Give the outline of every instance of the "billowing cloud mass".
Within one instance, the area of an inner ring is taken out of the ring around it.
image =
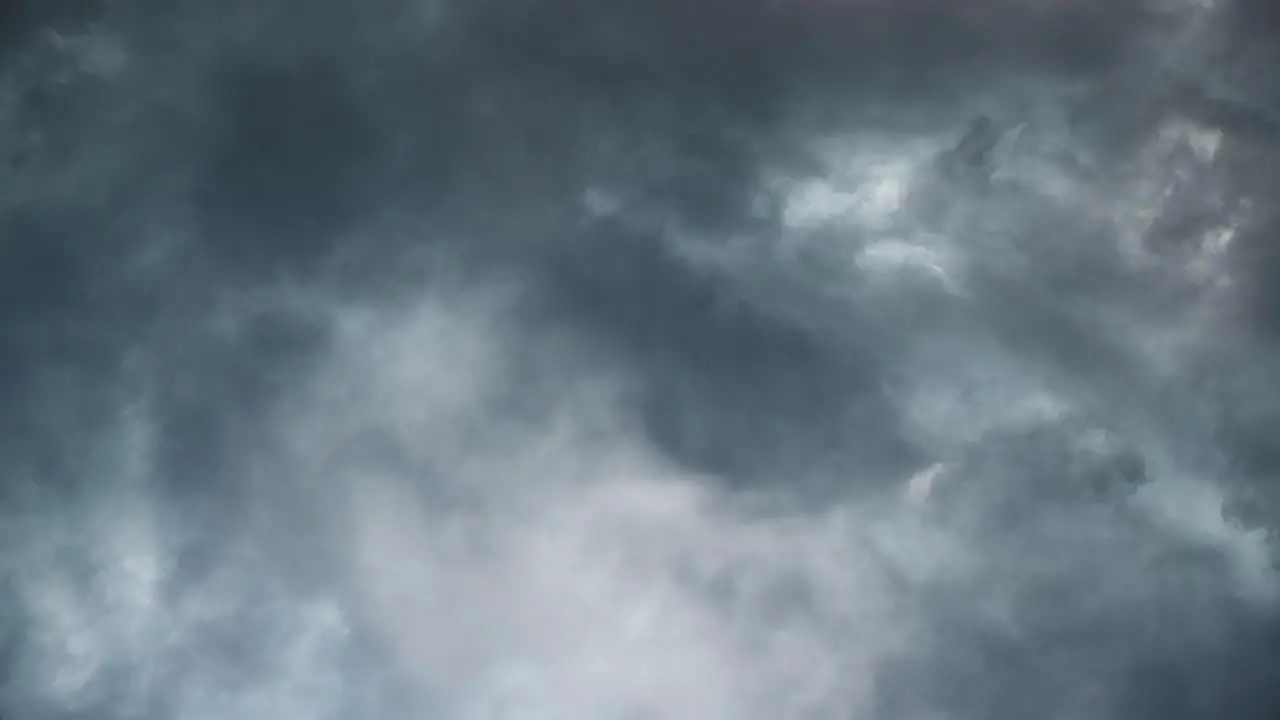
[[[7,720],[837,720],[1165,720],[1270,718],[1280,704],[1280,243],[1280,15],[1264,0],[598,0],[436,0],[157,2],[28,1],[0,4],[0,718]]]

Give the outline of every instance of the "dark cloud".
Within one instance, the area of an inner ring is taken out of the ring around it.
[[[584,238],[553,259],[548,275],[556,309],[639,372],[644,380],[642,407],[646,425],[654,440],[674,457],[713,474],[749,482],[778,475],[809,461],[825,464],[857,454],[868,470],[879,463],[899,464],[910,454],[904,442],[894,436],[895,418],[881,387],[878,355],[869,347],[860,354],[824,345],[821,339],[760,313],[709,278],[682,264],[658,238],[607,225],[591,227]]]
[[[293,3],[7,3],[0,7],[0,714],[7,718],[134,717],[874,717],[1266,717],[1276,698],[1275,472],[1277,314],[1274,192],[1277,121],[1267,3],[769,0]]]
[[[199,212],[209,219],[208,242],[214,252],[225,256],[234,268],[304,268],[331,250],[336,236],[346,230],[369,204],[361,199],[376,186],[371,173],[381,156],[376,128],[369,127],[340,70],[324,67],[325,59],[298,59],[294,68],[263,67],[261,61],[228,70],[218,83],[226,98],[221,104],[228,116],[217,124],[226,128],[226,138],[214,143],[213,159],[200,188]]]

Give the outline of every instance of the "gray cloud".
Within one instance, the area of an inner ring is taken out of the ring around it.
[[[15,3],[0,9],[0,710],[4,718],[776,718],[1269,717],[1277,684],[1276,455],[1268,442],[1277,421],[1272,189],[1280,123],[1268,61],[1277,52],[1265,3],[1179,0],[1099,3],[819,1],[290,3]]]

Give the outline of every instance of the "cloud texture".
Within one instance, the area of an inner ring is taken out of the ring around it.
[[[1269,2],[1213,1],[578,0],[157,3],[100,1],[0,5],[0,718],[22,719],[753,720],[930,720],[1266,718],[1280,705],[1279,529],[1280,329],[1278,19]]]

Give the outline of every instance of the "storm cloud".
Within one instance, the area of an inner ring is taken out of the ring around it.
[[[771,719],[1266,718],[1280,705],[1280,476],[1280,245],[1279,18],[1266,1],[798,0],[454,0],[102,2],[0,4],[0,714],[5,720],[95,718]]]

